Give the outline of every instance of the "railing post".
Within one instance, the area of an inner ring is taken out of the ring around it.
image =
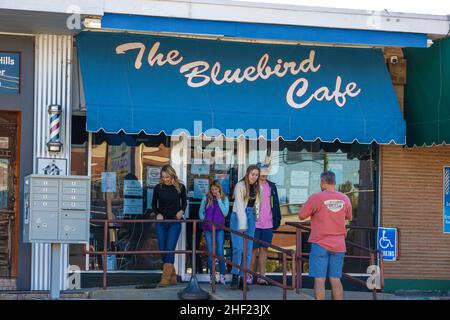
[[[297,226],[296,228],[296,251],[295,255],[296,271],[297,276],[296,277],[296,293],[299,294],[301,289],[302,289],[302,275],[303,269],[302,242],[302,235],[301,231]]]
[[[212,292],[215,293],[216,291],[216,283],[215,278],[216,270],[215,266],[216,256],[216,229],[215,224],[211,224],[212,226],[212,252],[211,259],[212,263],[211,264],[212,284]]]
[[[286,291],[287,281],[286,277],[287,273],[287,263],[286,254],[287,253],[283,252],[283,300],[286,300],[287,296]]]
[[[242,278],[243,284],[243,300],[247,300],[247,259],[247,240],[245,236],[243,242],[244,246],[243,251],[243,269],[244,267],[243,274],[243,280]]]
[[[373,285],[372,294],[373,300],[377,300],[376,282],[374,287]],[[375,262],[374,253],[372,252],[370,252],[370,265],[373,266],[374,266]],[[375,277],[373,281],[376,281]],[[374,284],[373,282],[372,284]]]
[[[378,251],[378,259],[380,271],[380,289],[383,290],[384,290],[384,269],[383,260],[383,256],[381,251]]]
[[[295,252],[291,252],[290,258],[291,258],[292,273],[291,288],[289,289],[293,290],[296,286],[297,280],[297,272]]]
[[[196,274],[196,233],[197,227],[195,219],[193,222],[193,227],[192,246],[192,274]]]
[[[103,289],[105,290],[107,287],[107,251],[108,245],[107,247],[108,235],[108,220],[105,220],[104,225],[104,231],[103,229],[104,234],[103,253]]]

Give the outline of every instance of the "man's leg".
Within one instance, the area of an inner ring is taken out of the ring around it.
[[[340,279],[342,275],[343,266],[345,253],[338,253],[330,252],[329,261],[328,272],[328,276],[330,280],[332,291],[332,300],[343,300],[344,296],[343,286]]]
[[[314,289],[315,299],[318,300],[325,300],[325,284],[326,278],[315,278],[314,281]]]
[[[335,300],[343,300],[344,296],[344,293],[342,285],[340,278],[334,278],[330,277],[329,279],[331,284],[332,294],[332,299]]]
[[[309,276],[314,278],[314,288],[315,298],[318,300],[325,300],[325,282],[327,277],[328,263],[329,258],[328,256],[328,252],[326,249],[315,243],[311,243],[311,249],[309,259]]]

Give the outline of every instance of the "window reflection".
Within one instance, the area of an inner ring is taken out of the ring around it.
[[[331,144],[316,142],[312,143],[296,142],[281,142],[279,149],[273,149],[270,144],[261,144],[257,146],[247,142],[247,164],[263,163],[270,164],[271,172],[268,179],[277,184],[281,207],[282,217],[281,227],[277,230],[295,232],[294,228],[285,225],[287,221],[298,222],[298,211],[310,195],[320,191],[320,175],[323,171],[330,170],[336,173],[337,190],[348,195],[352,203],[353,209],[353,216],[352,225],[365,226],[375,226],[374,217],[375,186],[374,181],[375,174],[374,147],[370,145],[361,145],[357,144],[347,145],[337,143]],[[372,234],[363,230],[349,230],[347,240],[366,247],[372,246],[374,240]],[[347,259],[344,268],[344,272],[364,273],[368,265],[367,260]],[[273,243],[278,246],[295,250],[295,235],[285,234],[274,234]],[[282,272],[278,254],[272,251],[268,254],[270,258],[267,267],[267,272]],[[367,253],[349,245],[346,250],[349,255],[366,255]],[[304,235],[303,240],[303,250],[309,253],[309,245],[307,241],[309,235]],[[309,267],[306,265],[306,273]]]

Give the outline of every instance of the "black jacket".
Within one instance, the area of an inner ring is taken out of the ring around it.
[[[281,215],[279,199],[276,184],[268,180],[267,181],[271,189],[271,205],[273,220],[273,229],[276,230],[280,226],[281,220]]]

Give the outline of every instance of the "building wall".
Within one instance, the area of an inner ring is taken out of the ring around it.
[[[401,146],[380,146],[380,211],[381,215],[380,226],[399,228],[399,260],[394,262],[385,262],[385,279],[443,280],[450,280],[450,234],[443,234],[443,193],[442,188],[443,166],[450,165],[450,146],[444,146],[405,148]],[[406,66],[401,49],[392,48],[385,51],[385,56],[388,62],[393,55],[400,57],[400,64],[389,66],[402,113],[404,102],[404,87],[406,79]],[[413,283],[399,282],[398,288],[423,289],[428,287],[417,281]],[[450,290],[450,282],[445,284]],[[442,286],[431,285],[442,289]]]
[[[383,146],[381,154],[381,225],[388,227],[398,227],[400,231],[400,259],[395,262],[385,262],[385,278],[406,279],[443,279],[450,280],[450,234],[443,234],[443,193],[442,188],[443,166],[450,165],[450,146],[404,148],[400,146]]]
[[[0,110],[17,111],[21,112],[20,162],[19,193],[19,214],[17,223],[19,224],[18,241],[18,256],[17,285],[18,289],[29,289],[30,285],[30,255],[31,249],[30,245],[22,243],[23,215],[23,177],[32,173],[33,143],[33,129],[34,125],[33,116],[34,109],[33,102],[34,78],[34,37],[25,36],[17,37],[19,36],[0,35],[0,51],[16,51],[21,52],[21,89],[20,94],[0,94]]]
[[[33,153],[34,173],[38,173],[37,162],[38,158],[52,158],[67,159],[67,171],[70,175],[71,129],[72,74],[71,70],[73,47],[73,40],[72,36],[41,34],[36,36],[35,61],[35,90],[34,94],[35,108],[34,152]],[[49,244],[37,243],[32,245],[31,290],[49,290],[50,276],[51,248]],[[49,119],[48,108],[49,104],[57,104],[62,107],[61,124],[61,141],[63,145],[61,153],[56,154],[49,154],[46,143],[49,139]],[[68,260],[68,245],[62,245],[61,264],[61,289],[65,289],[67,284],[65,280],[67,276]]]

